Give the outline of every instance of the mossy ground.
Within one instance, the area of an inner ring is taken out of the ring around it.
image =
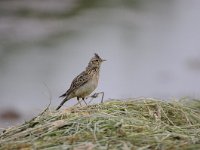
[[[113,100],[98,104],[82,107],[73,107],[59,111],[55,111],[50,109],[47,109],[41,114],[20,126],[9,128],[0,134],[0,149],[52,149],[74,149],[79,150],[84,149],[88,150],[97,149],[136,149],[140,150],[153,149],[195,149],[193,150],[200,149],[200,101],[196,100],[164,101],[152,99],[140,99],[136,100],[130,99],[125,101]]]

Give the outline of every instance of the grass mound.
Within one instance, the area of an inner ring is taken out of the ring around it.
[[[151,149],[200,149],[200,101],[196,100],[172,102],[161,101],[152,99],[147,99],[119,101],[116,100],[108,101],[102,104],[93,105],[85,107],[73,107],[59,111],[55,111],[48,109],[36,117],[20,126],[7,129],[0,136],[0,149],[74,149],[78,150],[85,149],[89,150],[94,149],[140,149],[138,150]]]

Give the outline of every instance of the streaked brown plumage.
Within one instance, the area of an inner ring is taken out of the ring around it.
[[[90,95],[96,88],[98,84],[100,67],[102,62],[106,60],[101,59],[98,54],[95,53],[94,57],[92,57],[85,70],[75,78],[74,79],[71,84],[70,88],[67,90],[68,91],[59,97],[65,97],[63,101],[61,103],[56,109],[57,110],[61,108],[64,103],[72,98],[77,97],[78,102],[81,97],[83,101],[84,100],[86,96]]]

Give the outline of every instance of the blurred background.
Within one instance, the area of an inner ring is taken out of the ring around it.
[[[166,100],[185,97],[200,98],[200,0],[91,0],[1,0],[0,3],[0,130],[13,125],[21,123],[39,113],[45,109],[51,100],[51,108],[55,108],[62,100],[57,98],[66,91],[69,87],[73,78],[85,69],[89,60],[95,52],[108,61],[102,64],[99,85],[95,92],[105,91],[105,100],[114,98],[121,99],[143,97],[149,97],[158,98]],[[66,103],[64,107],[70,106],[75,104],[77,100],[71,100]],[[96,98],[94,102],[99,102],[101,98]]]

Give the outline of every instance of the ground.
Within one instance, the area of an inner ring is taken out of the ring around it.
[[[0,149],[52,149],[72,149],[79,150],[86,149],[84,150],[101,149],[136,149],[140,150],[153,149],[195,149],[193,150],[200,149],[200,100],[190,100],[186,99],[170,101],[164,101],[147,98],[142,99],[114,100],[104,102],[104,103],[81,107],[76,106],[58,111],[48,108],[43,112],[28,122],[26,122],[20,126],[9,128],[0,134]]]

